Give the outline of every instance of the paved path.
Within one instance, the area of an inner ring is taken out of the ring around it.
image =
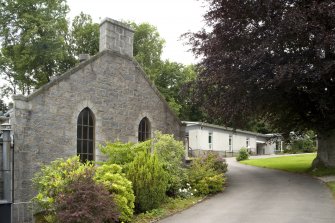
[[[158,222],[161,223],[263,223],[335,223],[335,202],[332,197],[331,193],[325,184],[318,180],[306,175],[302,175],[244,165],[237,163],[234,159],[228,158],[229,170],[227,174],[229,179],[228,187],[224,192],[204,201],[185,211]]]

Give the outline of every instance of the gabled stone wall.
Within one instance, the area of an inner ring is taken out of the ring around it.
[[[165,133],[174,134],[177,138],[181,138],[183,134],[181,124],[156,89],[148,80],[143,72],[134,59],[111,51],[104,51],[81,64],[76,68],[53,81],[28,97],[18,96],[14,97],[14,115],[12,119],[15,141],[15,168],[14,199],[16,203],[29,201],[34,194],[31,182],[32,177],[42,164],[48,163],[58,158],[76,155],[77,151],[76,141],[77,137],[77,119],[80,112],[87,106],[91,109],[95,117],[95,160],[103,160],[97,145],[110,141],[120,140],[126,142],[137,142],[139,124],[141,119],[146,117],[150,120],[152,132],[159,130]],[[22,218],[18,217],[14,222],[22,222]]]

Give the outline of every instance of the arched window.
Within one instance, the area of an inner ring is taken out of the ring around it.
[[[140,122],[138,132],[138,141],[141,142],[145,141],[151,138],[151,128],[149,120],[147,117],[144,117]]]
[[[94,117],[92,111],[88,108],[87,107],[81,111],[78,117],[77,126],[77,153],[80,157],[81,162],[92,161],[94,160]]]

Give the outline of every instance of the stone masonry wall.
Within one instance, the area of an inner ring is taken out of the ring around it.
[[[15,210],[19,208],[21,213],[14,213],[13,222],[30,222],[29,214],[20,207],[20,202],[28,202],[35,193],[32,187],[31,179],[40,166],[58,158],[76,155],[77,147],[76,143],[77,135],[77,119],[80,112],[87,106],[91,109],[95,117],[95,156],[97,161],[103,159],[98,149],[98,145],[108,141],[116,140],[137,142],[139,124],[141,119],[146,117],[150,120],[152,131],[159,130],[165,133],[174,134],[177,138],[181,138],[182,132],[180,121],[171,112],[167,104],[147,80],[142,70],[132,58],[110,51],[103,51],[62,76],[43,87],[28,97],[18,96],[14,97],[14,116],[12,120],[15,142],[15,161],[14,194]]]

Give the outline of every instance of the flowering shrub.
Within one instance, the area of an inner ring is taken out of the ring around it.
[[[178,193],[177,191],[177,196],[183,198],[189,198],[193,196],[195,191],[196,194],[197,190],[195,188],[194,191],[189,183],[187,183],[185,188],[179,188]]]

